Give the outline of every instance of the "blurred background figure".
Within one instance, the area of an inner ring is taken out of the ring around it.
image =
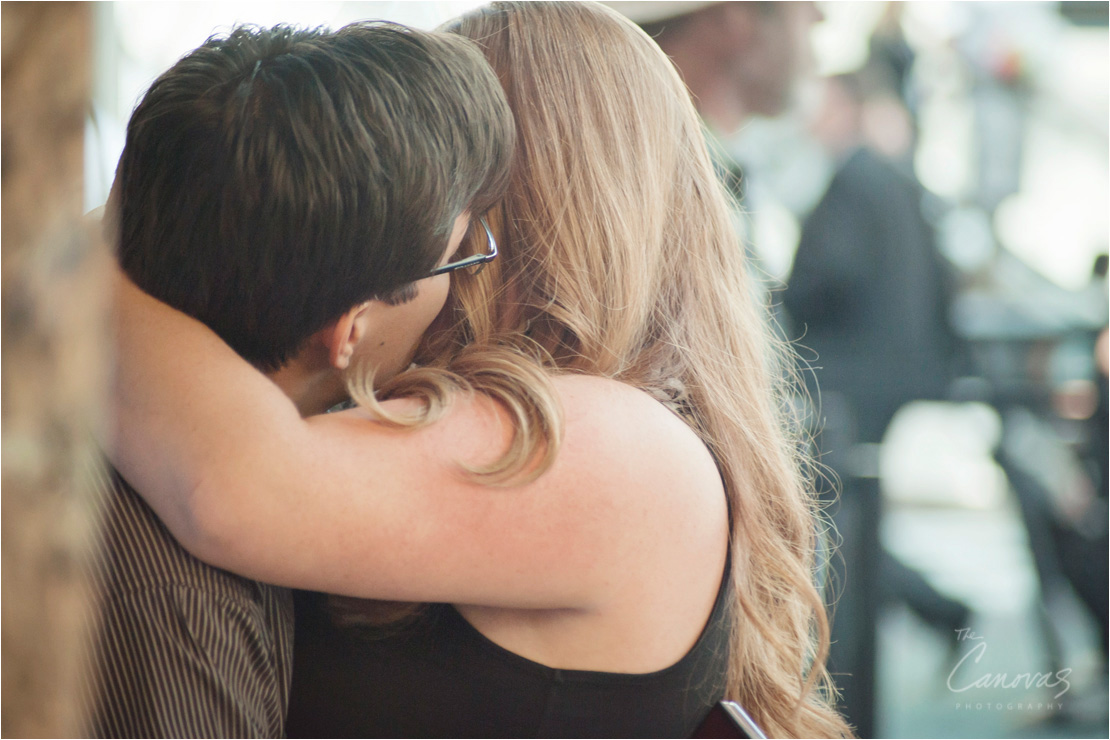
[[[812,352],[813,376],[821,391],[818,446],[841,479],[842,498],[834,512],[844,541],[845,585],[837,613],[841,652],[864,662],[870,622],[877,619],[874,682],[863,672],[839,677],[848,711],[863,735],[1005,736],[1034,724],[1034,734],[1065,736],[1106,733],[1106,585],[1105,418],[1100,419],[1096,339],[1106,323],[1105,281],[1086,282],[1082,263],[1105,243],[1107,176],[1106,5],[1030,3],[1022,6],[969,4],[935,7],[892,4],[869,17],[870,37],[825,70],[835,73],[799,117],[812,122],[805,133],[747,130],[729,144],[738,153],[791,149],[801,154],[753,161],[797,223],[784,301],[792,322],[789,334]],[[1028,690],[1015,676],[1071,679],[1064,691]],[[832,2],[822,6],[831,26],[844,23],[854,11]],[[1098,67],[1102,89],[1083,71]],[[880,542],[897,555],[879,560]],[[909,645],[922,640],[918,660]],[[800,167],[801,156],[822,161]],[[922,621],[939,632],[918,632]]]
[[[901,405],[916,399],[943,399],[955,374],[959,342],[949,327],[947,316],[956,289],[954,272],[937,248],[935,232],[922,210],[925,191],[910,173],[880,152],[866,139],[863,125],[866,106],[875,89],[866,75],[849,73],[826,79],[824,98],[812,130],[837,169],[818,205],[806,216],[783,300],[803,345],[817,355],[819,390],[844,395],[853,410],[858,441],[879,443],[888,424]]]
[[[884,121],[903,128],[880,139],[892,154],[901,155],[893,145],[913,141],[908,117],[890,84],[899,78],[901,69],[887,66],[882,60],[860,73],[828,77],[813,126],[814,134],[836,170],[821,200],[805,219],[783,301],[795,337],[815,357],[813,370],[805,376],[819,408],[818,446],[841,484],[840,495],[831,508],[841,541],[840,556],[833,559],[835,611],[831,668],[843,693],[843,709],[864,738],[874,734],[876,628],[881,597],[887,593],[900,599],[953,642],[970,617],[968,607],[936,592],[923,577],[883,550],[879,536],[882,507],[876,449],[896,411],[909,401],[945,399],[956,369],[958,344],[946,320],[954,289],[954,275],[937,248],[934,230],[922,213],[924,190],[917,181],[867,141],[864,124],[867,103],[878,101]]]
[[[816,71],[809,31],[823,18],[816,2],[636,2],[619,0],[607,3],[637,22],[659,45],[672,60],[689,89],[705,125],[706,134],[721,177],[741,207],[734,217],[750,257],[759,269],[755,272],[766,301],[773,302],[766,292],[775,286],[753,233],[752,212],[760,208],[759,167],[748,167],[750,158],[729,149],[727,142],[756,118],[777,118],[797,108],[805,83]]]
[[[1105,703],[1105,667],[1090,649],[1105,639],[1104,601],[1093,584],[1106,583],[1103,524],[1082,535],[1075,516],[1102,523],[1096,489],[1107,452],[1098,439],[1093,333],[1105,324],[1106,297],[1078,284],[1083,253],[1106,239],[1106,73],[1106,63],[1105,4],[691,3],[615,3],[655,38],[680,69],[718,150],[718,166],[743,207],[736,220],[765,273],[766,300],[784,303],[783,328],[812,366],[810,389],[821,390],[811,417],[822,460],[838,478],[839,500],[830,505],[844,543],[832,564],[830,596],[836,599],[832,667],[844,692],[843,705],[862,735],[1007,734],[1004,728],[1047,720],[1090,721],[1082,700],[1091,691]],[[963,693],[959,681],[1041,671],[1048,677],[1070,669],[1083,678],[1066,702],[1043,690]],[[974,645],[965,628],[996,646],[982,664],[960,663]],[[971,696],[981,699],[967,712],[925,710],[931,702]],[[983,697],[1004,701],[1001,715],[985,716]],[[999,656],[999,644],[1029,646]],[[1105,726],[1105,709],[1094,712],[1096,726]],[[817,83],[813,63],[829,78]]]
[[[808,35],[811,26],[820,19],[820,13],[813,2],[618,2],[607,3],[632,18],[654,39],[673,61],[694,98],[699,112],[710,129],[718,135],[732,134],[753,115],[778,116],[790,107],[799,77],[813,68],[813,60]]]
[[[876,473],[851,470],[847,457],[857,441],[877,444],[896,409],[912,398],[939,396],[947,379],[952,344],[946,323],[949,284],[935,247],[933,234],[920,213],[921,188],[863,144],[863,83],[854,75],[829,81],[817,131],[819,142],[840,168],[803,231],[785,306],[805,328],[805,345],[817,353],[819,368],[811,374],[828,399],[820,425],[812,413],[824,460],[841,480],[840,500],[830,507],[842,542],[828,575],[829,601],[835,603],[830,668],[843,695],[840,706],[862,737],[874,735],[874,677],[880,562],[887,575],[932,622],[951,634],[967,620],[967,608],[936,593],[924,579],[894,559],[885,559],[879,543],[880,500]],[[728,137],[754,116],[773,117],[801,107],[806,81],[815,69],[809,30],[823,17],[814,3],[613,3],[642,25],[672,59],[693,95],[711,138]],[[881,62],[874,66],[889,90],[900,89],[913,57],[890,22]],[[760,171],[722,153],[717,164],[747,213],[761,209],[760,190],[747,187]],[[887,137],[884,145],[905,155],[913,142],[904,110],[902,142]],[[744,213],[738,220],[755,257],[754,232]],[[833,503],[838,494],[830,487],[826,497]],[[892,268],[897,279],[884,279]]]

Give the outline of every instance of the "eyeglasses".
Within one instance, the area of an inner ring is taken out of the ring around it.
[[[478,265],[478,270],[471,274],[476,274],[489,262],[498,257],[498,246],[485,219],[480,217],[479,222],[485,230],[488,242],[488,252],[475,255],[449,263],[433,269],[429,275],[434,276]]]

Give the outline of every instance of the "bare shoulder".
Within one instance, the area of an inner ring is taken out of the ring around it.
[[[725,518],[723,485],[714,460],[699,436],[678,416],[643,391],[610,379],[586,376],[559,376],[555,382],[565,412],[566,434],[556,467],[579,477],[581,485],[591,490],[593,496],[603,495],[616,503],[629,503],[625,511],[641,511],[648,520],[658,517],[661,524],[676,525],[675,515],[692,528],[688,535],[705,534],[704,529],[717,529]]]
[[[709,474],[714,479],[718,478],[715,463],[701,439],[680,417],[643,391],[617,381],[601,377],[566,375],[554,379],[566,416],[568,444],[573,450],[583,444],[596,449],[598,453],[622,453],[626,459],[648,463],[650,456],[652,465],[666,464],[691,474]],[[589,448],[574,450],[579,454],[589,455]]]
[[[550,476],[568,502],[602,523],[604,535],[591,544],[603,588],[597,591],[599,611],[612,631],[609,640],[633,639],[637,645],[655,644],[653,651],[637,653],[645,662],[630,670],[654,670],[673,663],[690,649],[705,623],[718,592],[727,551],[729,525],[725,489],[713,458],[699,436],[677,415],[644,392],[615,381],[595,377],[567,376],[555,380],[566,418],[566,436]]]

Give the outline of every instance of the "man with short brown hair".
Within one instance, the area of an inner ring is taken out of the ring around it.
[[[287,393],[303,415],[323,412],[346,397],[345,371],[353,351],[383,379],[405,367],[436,309],[406,311],[405,303],[419,308],[422,281],[441,263],[447,247],[461,240],[467,211],[498,198],[507,180],[515,130],[500,84],[477,49],[463,38],[378,23],[354,24],[338,31],[242,28],[209,40],[156,80],[131,117],[110,208],[118,222],[120,266],[139,288],[206,323]],[[283,737],[292,667],[293,609],[289,591],[212,568],[186,553],[127,482],[110,470],[99,485],[104,511],[104,546],[98,569],[102,614],[93,676],[95,701],[91,732],[97,736]],[[378,332],[363,319],[370,314],[408,317]]]

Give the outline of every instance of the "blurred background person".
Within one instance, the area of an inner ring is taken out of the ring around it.
[[[748,252],[757,256],[749,214],[762,208],[758,195],[749,186],[750,178],[759,178],[758,168],[743,167],[738,159],[728,156],[720,139],[736,133],[750,118],[779,116],[798,106],[803,84],[815,67],[809,31],[822,17],[815,3],[728,2],[706,3],[612,3],[613,7],[630,14],[670,57],[691,92],[717,154],[718,168],[744,210],[737,218]],[[833,503],[832,512],[842,543],[840,552],[832,557],[833,573],[826,574],[829,602],[835,602],[830,667],[842,696],[840,704],[848,719],[865,738],[873,734],[874,670],[880,549],[878,545],[878,490],[873,480],[857,483],[839,461],[854,440],[844,419],[836,417],[837,428],[822,438],[826,463],[837,469],[844,484],[840,503]],[[807,341],[807,346],[818,351],[821,369],[807,375],[824,388],[828,364],[836,366],[838,357],[858,356],[860,362],[897,355],[896,349],[875,341],[871,353],[859,357],[857,343],[851,341],[852,319],[825,305],[826,292],[803,288],[786,296],[810,293],[806,316],[818,315],[822,327],[840,327],[825,334],[819,346]],[[859,234],[828,230],[830,218],[820,214],[808,234],[813,256],[810,288],[832,276],[818,274],[848,254]],[[825,132],[836,157],[847,157],[860,140],[859,124],[843,109],[848,99],[829,94]],[[843,196],[845,188],[837,184],[822,212],[850,227],[868,219],[855,213],[861,204]],[[836,275],[849,277],[845,289],[868,285],[879,272],[859,270],[863,257],[840,263]],[[947,608],[942,621],[960,623],[964,617],[964,607],[937,600],[929,603]],[[859,374],[857,363],[850,368],[835,367],[869,385],[886,376],[881,371]],[[896,230],[889,236],[896,239],[899,220],[908,213],[903,209],[884,222]],[[771,291],[775,282],[764,277],[764,301],[778,303]],[[933,594],[920,577],[913,580],[918,594]],[[903,273],[905,282],[918,279],[912,263]],[[824,250],[826,232],[838,247]],[[931,364],[924,365],[915,379],[932,372]],[[829,502],[838,497],[831,488],[822,493]],[[890,239],[875,249],[884,251],[897,242]],[[929,354],[928,350],[895,360],[912,363],[915,354]],[[876,182],[879,201],[883,196],[883,182]],[[873,441],[877,442],[886,421],[874,421],[881,428]],[[827,363],[824,350],[830,348],[832,357]],[[919,216],[908,228],[922,222]]]
[[[915,179],[869,145],[864,134],[864,111],[869,95],[880,91],[874,74],[842,74],[825,80],[823,101],[813,125],[814,134],[835,166],[835,172],[821,200],[805,219],[783,300],[795,337],[815,357],[813,371],[806,376],[819,409],[819,446],[841,485],[840,498],[832,506],[841,543],[839,558],[834,558],[837,593],[831,668],[843,693],[843,707],[864,738],[874,732],[876,631],[881,596],[887,588],[953,641],[969,617],[968,607],[938,593],[917,573],[883,550],[879,538],[882,505],[876,451],[893,416],[907,402],[920,399],[944,399],[954,374],[958,342],[946,321],[955,280],[937,248],[934,230],[922,214],[923,189]],[[898,103],[890,94],[884,102],[888,111]]]
[[[733,216],[747,252],[758,268],[753,273],[761,302],[774,303],[770,290],[776,287],[762,262],[763,256],[753,235],[751,212],[760,208],[759,189],[751,187],[753,178],[758,181],[761,172],[728,148],[726,142],[754,119],[780,116],[796,107],[806,80],[814,73],[814,60],[809,31],[823,18],[816,2],[641,2],[618,0],[606,4],[628,16],[655,40],[672,61],[689,90],[702,119],[718,172],[741,208]]]
[[[860,236],[881,240],[911,239],[904,263],[870,281],[853,271],[865,265],[833,264],[830,285],[844,278],[848,303],[834,306],[815,301],[808,315],[819,323],[866,300],[850,294],[862,285],[874,301],[882,292],[909,322],[859,378],[844,369],[862,340],[853,333],[829,351],[828,333],[782,315],[790,339],[798,338],[823,394],[813,420],[823,461],[840,475],[841,501],[833,506],[844,541],[831,592],[841,591],[834,618],[833,666],[850,717],[863,736],[879,732],[878,687],[873,674],[879,655],[880,581],[938,630],[937,658],[948,665],[963,655],[954,628],[967,620],[970,584],[962,587],[946,558],[914,556],[912,571],[879,553],[883,529],[899,556],[916,548],[899,535],[928,529],[928,517],[902,505],[894,522],[881,522],[878,511],[885,496],[953,507],[951,521],[936,532],[957,537],[967,512],[1030,500],[1017,470],[1005,470],[1002,443],[1022,428],[999,402],[1017,381],[1012,372],[1018,365],[1037,370],[1021,380],[1051,396],[1049,366],[1082,376],[1078,335],[1103,313],[1078,310],[1076,297],[1040,276],[1064,269],[1027,248],[1021,256],[1002,245],[1033,241],[1014,229],[1016,201],[1034,188],[1018,177],[1035,165],[1044,173],[1044,153],[1053,145],[1044,128],[1073,131],[1085,114],[1045,121],[1047,98],[1085,78],[1048,39],[1075,39],[1075,59],[1105,58],[1105,41],[1091,37],[1105,22],[1105,7],[1040,3],[994,9],[981,4],[930,5],[819,3],[806,20],[801,8],[762,3],[613,3],[644,26],[671,57],[693,94],[719,158],[717,164],[744,208],[737,218],[748,249],[758,254],[766,271],[767,299],[775,303],[794,263],[785,300],[798,300],[816,286],[812,248],[830,230],[853,228],[829,218],[827,197],[856,225],[874,219],[892,233]],[[1053,670],[1064,665],[1057,627],[1067,609],[1044,606],[1068,579],[1060,567],[1044,568],[1060,558],[1044,517],[1018,505],[1018,520],[1041,595],[1031,597],[1023,575],[994,581],[1008,600],[1037,599],[1038,639]],[[1022,213],[1047,246],[1057,239],[1037,218],[1072,240],[1091,212],[1063,231],[1064,212],[1080,215],[1074,203],[1058,203],[1051,214],[1026,199]],[[846,202],[843,180],[874,170],[893,189],[872,209]],[[971,434],[975,447],[949,469],[939,464],[945,451],[911,440],[933,429],[944,440]],[[1039,405],[1041,427],[1063,457],[1074,456],[1070,437],[1086,436]],[[809,82],[811,52],[826,69],[858,73],[832,82],[821,96]],[[971,552],[985,563],[1013,555],[986,528]],[[1080,146],[1106,152],[1105,122],[1087,127]],[[893,444],[878,446],[898,410],[906,411]],[[973,600],[997,611],[1003,602],[993,592]],[[1027,462],[1048,478],[1051,465]],[[961,402],[911,403],[953,397]],[[851,398],[837,386],[855,384]]]
[[[799,77],[813,68],[813,58],[808,36],[810,28],[822,16],[813,2],[618,2],[608,4],[632,18],[655,40],[676,66],[694,99],[697,109],[712,132],[722,136],[734,133],[753,115],[778,116],[791,106]]]
[[[870,81],[862,74],[843,74],[826,79],[823,103],[812,129],[835,166],[835,173],[820,201],[805,219],[783,300],[803,344],[817,354],[816,379],[822,393],[841,393],[852,406],[857,440],[878,443],[896,410],[912,399],[944,399],[956,369],[958,342],[946,319],[955,288],[955,275],[937,248],[935,231],[921,211],[926,193],[918,182],[866,141],[863,122]]]
[[[749,167],[744,156],[728,144],[756,119],[776,119],[800,110],[807,83],[811,81],[816,70],[810,32],[824,18],[817,2],[733,2],[612,0],[604,3],[633,20],[658,44],[677,69],[692,98],[702,120],[716,168],[739,206],[734,218],[745,249],[760,268],[754,272],[760,283],[759,300],[775,305],[774,289],[782,287],[760,262],[762,256],[753,233],[752,213],[760,208],[758,189],[751,188],[751,179],[760,179],[760,167]]]

